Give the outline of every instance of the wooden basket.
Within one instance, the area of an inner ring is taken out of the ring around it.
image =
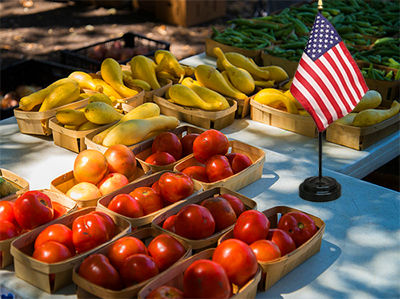
[[[288,113],[288,112],[273,108],[267,105],[261,104],[254,100],[250,100],[251,112],[251,119],[256,121],[287,130],[292,131],[296,133],[310,137],[314,137],[318,136],[318,131],[314,121],[312,117],[303,115]]]
[[[400,114],[397,114],[390,118],[374,125],[369,126],[365,127],[359,127],[348,125],[343,124],[336,122],[330,124],[326,131],[326,140],[330,142],[342,145],[351,148],[358,150],[363,150],[379,141],[384,138],[399,130]]]
[[[174,166],[181,161],[184,157],[173,163],[166,165],[153,165],[144,161],[152,154],[152,144],[155,138],[151,138],[139,144],[134,150],[137,159],[142,166],[145,171],[150,171],[153,173],[165,170],[173,170]],[[176,128],[170,131],[171,132],[176,134],[180,138],[188,134],[192,133],[196,133],[201,134],[206,130],[188,125],[184,125]]]
[[[113,290],[102,287],[91,282],[79,275],[79,266],[81,265],[76,265],[72,273],[72,277],[73,281],[77,286],[78,290],[77,289],[78,298],[92,298],[95,296],[101,298],[131,298],[136,297],[139,290],[149,282],[163,274],[165,271],[162,272],[150,279],[142,282],[120,290]],[[147,246],[153,238],[160,234],[160,233],[150,227],[146,227],[132,232],[127,235],[128,236],[136,237],[144,242]],[[192,251],[190,245],[186,243],[181,240],[178,240],[184,247],[186,251],[185,254],[175,263],[178,263],[183,260],[190,256]],[[107,255],[109,249],[112,244],[110,244],[96,251],[96,253]]]
[[[202,192],[190,198],[190,199],[171,208],[154,218],[152,222],[152,226],[157,230],[163,233],[167,233],[190,244],[193,250],[200,250],[211,247],[215,246],[218,240],[224,233],[233,228],[233,225],[219,232],[215,233],[209,237],[204,239],[196,240],[186,238],[179,235],[163,228],[162,227],[163,222],[170,216],[177,214],[183,207],[189,204],[200,204],[204,200],[208,198],[214,197],[224,193],[231,194],[237,197],[242,201],[245,206],[246,210],[257,209],[257,203],[251,199],[243,195],[223,187],[217,187],[212,189]]]
[[[15,237],[0,241],[0,269],[4,268],[13,263],[12,256],[10,252],[10,247],[12,242],[17,238],[27,233],[25,233]],[[73,212],[76,208],[76,203],[66,196],[57,193],[46,189],[41,189],[43,190],[38,190],[49,196],[51,200],[60,204],[67,208],[66,214]],[[5,199],[1,199],[4,200],[13,201],[17,199],[23,193],[17,194],[19,193],[9,196]],[[56,219],[49,222],[51,223],[57,220]]]
[[[128,112],[134,108],[144,103],[145,101],[145,91],[141,89],[141,91],[137,94],[134,96],[122,99],[124,101],[121,103],[121,107],[123,111],[127,111]]]
[[[210,183],[208,183],[193,179],[196,188],[200,188],[207,190],[216,187],[225,187],[232,190],[238,190],[248,185],[261,178],[265,161],[265,154],[263,150],[237,140],[230,140],[228,153],[242,153],[247,155],[253,162],[249,167],[225,179]],[[196,159],[192,154],[174,166],[174,171],[182,172],[186,168],[190,166],[205,166]]]
[[[103,130],[110,126],[108,125],[104,125],[94,129],[87,130],[81,131],[69,129],[65,128],[62,124],[59,123],[55,117],[54,117],[49,120],[49,125],[50,129],[52,129],[54,144],[72,151],[78,153],[86,149],[87,147],[85,143],[85,137],[92,132],[96,130]]]
[[[50,189],[63,194],[66,196],[67,191],[79,182],[74,177],[73,171],[70,171],[52,180],[50,185]],[[101,197],[91,200],[76,201],[78,209],[89,207],[95,207],[99,198]],[[138,163],[136,174],[131,178],[129,178],[131,183],[145,176],[145,173]]]
[[[144,299],[154,290],[164,285],[172,286],[177,288],[183,291],[183,278],[184,272],[194,261],[202,259],[206,259],[211,260],[215,249],[211,248],[206,250],[205,250],[198,253],[176,264],[169,269],[166,270],[163,274],[151,281],[139,292],[138,297],[140,299]],[[259,266],[258,269],[254,277],[247,282],[243,287],[238,290],[237,286],[233,285],[234,295],[229,298],[236,299],[248,299],[255,298],[257,291],[258,285],[261,279],[261,270]]]
[[[8,170],[1,168],[0,169],[0,176],[4,178],[5,180],[9,182],[19,190],[15,191],[17,192],[1,198],[0,199],[1,200],[9,200],[13,198],[15,194],[19,195],[29,190],[29,184],[26,180],[12,172]]]
[[[252,96],[253,97],[248,97],[245,99],[234,99],[235,102],[236,100],[237,105],[237,109],[235,114],[235,118],[241,119],[246,117],[249,114],[250,110],[250,99],[254,97]]]
[[[262,284],[261,285],[263,290],[267,290],[288,273],[315,254],[320,250],[323,235],[325,228],[325,223],[319,218],[304,212],[313,219],[318,229],[314,236],[309,239],[309,240],[293,251],[275,260],[268,262],[259,262],[263,272]],[[280,216],[289,212],[300,211],[296,209],[284,206],[277,206],[262,212],[269,218],[271,224],[271,228],[276,228]],[[227,232],[218,240],[218,244],[228,239],[233,238],[233,228]]]
[[[97,203],[97,210],[105,211],[109,214],[121,217],[129,222],[133,228],[139,227],[150,224],[154,218],[166,211],[177,205],[183,201],[185,201],[193,196],[192,195],[185,199],[169,205],[159,210],[147,215],[141,217],[135,218],[129,217],[119,214],[107,208],[113,197],[119,194],[128,194],[138,187],[151,187],[162,175],[169,171],[162,171],[157,173],[147,176],[137,181],[131,183],[121,188],[120,189],[100,198]],[[196,192],[192,193],[196,195]]]
[[[46,135],[51,135],[52,131],[49,126],[49,119],[56,115],[57,110],[68,109],[74,109],[80,107],[86,103],[87,103],[87,99],[82,100],[65,105],[46,111],[41,112],[35,111],[24,111],[19,108],[14,108],[14,113],[20,132],[25,134]]]
[[[221,111],[208,111],[198,108],[186,107],[172,103],[165,99],[154,95],[153,100],[154,102],[159,105],[162,114],[169,116],[173,116],[182,121],[193,124],[200,127],[207,129],[214,129],[219,130],[228,126],[233,123],[235,116],[235,112],[237,109],[237,104],[235,100],[227,99],[231,107]]]
[[[111,216],[116,224],[117,232],[113,238],[105,243],[86,252],[74,256],[64,261],[50,264],[37,260],[32,257],[34,242],[37,236],[47,227],[52,224],[59,223],[63,224],[71,228],[74,219],[95,210],[94,208],[86,208],[72,213],[62,217],[48,224],[44,225],[25,234],[13,241],[11,245],[11,253],[14,258],[14,264],[16,276],[46,292],[52,293],[72,282],[72,270],[74,266],[81,263],[85,257],[93,253],[99,248],[112,242],[116,239],[130,232],[130,224],[122,218]]]

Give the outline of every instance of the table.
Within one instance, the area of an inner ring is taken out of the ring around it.
[[[256,294],[258,298],[400,298],[400,193],[358,179],[399,154],[399,133],[392,134],[366,151],[357,151],[326,142],[323,145],[323,175],[334,177],[342,185],[342,196],[333,202],[317,203],[302,200],[298,195],[298,186],[306,178],[318,174],[317,154],[318,140],[252,121],[248,119],[240,119],[222,130],[229,138],[240,140],[261,148],[266,152],[266,158],[261,179],[238,191],[255,200],[260,211],[279,205],[286,205],[308,212],[321,218],[327,224],[320,252],[291,272],[272,287],[269,291]],[[16,173],[28,181],[31,189],[49,188],[52,179],[72,169],[76,154],[54,145],[50,137],[31,136],[19,133],[15,117],[0,121],[0,166]],[[4,293],[10,290],[19,298],[76,298],[74,285],[69,285],[51,296],[15,277],[11,266],[0,271],[0,291]]]

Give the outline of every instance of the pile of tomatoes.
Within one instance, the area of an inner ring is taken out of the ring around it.
[[[266,215],[256,210],[250,210],[243,213],[238,219],[233,229],[233,237],[244,242],[250,246],[259,262],[266,262],[274,260],[291,252],[300,246],[313,236],[317,232],[317,228],[313,219],[306,214],[299,211],[295,211],[287,213],[281,216],[278,223],[277,228],[270,228],[270,222]]]
[[[145,162],[154,165],[167,165],[175,162],[188,155],[192,153],[193,141],[200,134],[194,133],[189,133],[180,138],[176,134],[172,132],[163,132],[156,136],[152,143],[152,154],[148,156],[145,160]]]
[[[77,183],[66,192],[67,196],[78,201],[89,200],[93,200],[98,198],[122,187],[129,183],[130,179],[136,174],[137,166],[136,156],[126,145],[118,144],[108,148],[104,154],[96,150],[90,149],[85,150],[79,153],[75,159],[73,170],[74,178]]]
[[[234,285],[240,288],[247,284],[256,274],[258,270],[258,264],[255,256],[250,247],[245,243],[236,239],[228,239],[217,246],[212,255],[211,259],[197,259],[187,267],[183,274],[183,290],[170,286],[164,285],[152,291],[145,299],[164,298],[230,298],[233,294]]]
[[[178,241],[170,235],[165,234],[161,234],[152,239],[147,247],[141,240],[133,236],[126,236],[119,239],[108,247],[105,253],[95,253],[86,258],[79,267],[79,275],[93,283],[108,289],[119,290],[147,280],[168,268],[182,257],[186,251],[185,247]]]
[[[159,178],[159,179],[150,186],[138,187],[133,190],[129,194],[123,193],[117,195],[112,198],[107,207],[111,210],[127,217],[136,218],[151,214],[171,204],[184,199],[193,194],[194,190],[194,185],[192,179],[185,174],[172,172],[164,172]]]
[[[251,159],[245,153],[228,153],[229,145],[228,139],[222,132],[212,129],[210,129],[202,133],[193,140],[193,157],[202,165],[195,165],[189,166],[182,170],[182,172],[197,180],[208,183],[218,181],[229,177],[243,170],[251,165],[252,163]]]
[[[98,211],[93,211],[75,218],[72,224],[72,229],[66,225],[59,223],[50,225],[40,232],[36,238],[34,244],[34,249],[32,257],[46,263],[56,263],[68,259],[76,254],[80,254],[90,250],[112,239],[116,233],[117,229],[113,219],[105,213]]]
[[[206,238],[211,236],[215,233],[219,232],[234,224],[239,216],[246,210],[246,208],[242,201],[237,197],[231,194],[222,194],[217,196],[211,197],[204,200],[199,204],[194,203],[183,206],[177,214],[169,216],[164,222],[162,226],[165,229],[173,232],[188,239],[197,240]]]
[[[12,238],[41,225],[49,222],[59,217],[67,212],[67,208],[54,201],[52,202],[48,195],[40,191],[34,190],[32,191],[28,191],[21,195],[14,201],[0,201],[0,240],[4,240]]]

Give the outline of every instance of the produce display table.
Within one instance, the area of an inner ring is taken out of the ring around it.
[[[399,217],[400,193],[339,173],[349,171],[357,177],[369,169],[379,167],[387,161],[386,152],[393,152],[394,156],[399,154],[399,136],[395,133],[366,151],[357,151],[333,144],[323,143],[323,175],[334,177],[342,185],[342,196],[335,201],[323,203],[306,202],[298,197],[298,186],[303,180],[318,173],[317,156],[317,140],[249,120],[243,119],[222,130],[227,136],[262,148],[267,153],[262,178],[237,192],[256,200],[260,211],[279,205],[291,206],[322,218],[326,225],[320,252],[291,272],[266,292],[257,294],[257,298],[314,298],[318,297],[331,298],[365,297],[386,298],[397,297],[400,293],[399,283],[396,277],[400,277],[400,266],[397,261],[400,248],[400,240],[396,233],[400,230]],[[76,154],[55,145],[50,137],[39,137],[20,134],[15,117],[0,121],[0,163],[1,167],[12,171],[28,181],[31,189],[49,188],[52,179],[72,169]],[[0,290],[3,295],[12,292],[17,298],[76,298],[74,285],[69,285],[51,296],[15,277],[12,266],[0,271]]]

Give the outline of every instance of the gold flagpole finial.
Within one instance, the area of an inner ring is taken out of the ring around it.
[[[322,11],[323,7],[323,1],[322,0],[318,0],[318,10],[321,11]]]

